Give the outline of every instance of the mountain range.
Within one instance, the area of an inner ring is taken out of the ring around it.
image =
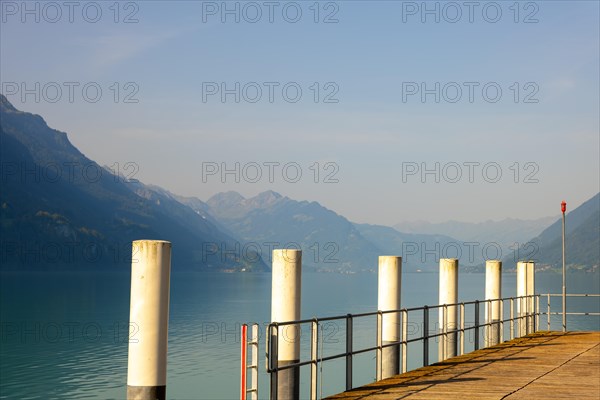
[[[195,197],[183,197],[156,186],[126,179],[88,158],[70,143],[67,134],[48,127],[42,117],[17,110],[0,94],[0,152],[1,164],[0,221],[1,269],[128,268],[131,255],[131,241],[139,239],[164,239],[173,242],[173,264],[179,269],[233,271],[269,271],[271,249],[281,247],[294,247],[303,249],[303,265],[314,271],[349,273],[377,270],[377,256],[385,254],[402,255],[405,271],[436,271],[439,257],[459,257],[461,266],[478,270],[484,262],[484,243],[496,243],[506,253],[513,243],[522,243],[517,252],[520,257],[533,258],[553,269],[560,261],[560,221],[549,218],[530,221],[510,220],[472,224],[453,222],[441,224],[419,223],[401,223],[394,227],[354,223],[314,201],[298,201],[269,190],[248,199],[236,192],[218,193],[205,202]],[[598,199],[598,195],[569,213],[567,226],[569,263],[574,267],[597,267],[599,258]],[[504,261],[511,266],[515,261],[506,256]]]
[[[82,266],[95,267],[127,267],[131,257],[131,241],[139,239],[157,239],[170,240],[173,245],[173,262],[186,268],[226,269],[245,268],[266,271],[267,265],[259,258],[248,264],[227,255],[218,259],[209,259],[203,249],[219,253],[213,246],[234,246],[235,240],[217,227],[213,221],[162,192],[138,182],[126,181],[89,159],[71,144],[66,133],[49,128],[40,116],[22,112],[14,108],[4,96],[0,95],[0,150],[1,166],[0,221],[2,268],[78,268]]]

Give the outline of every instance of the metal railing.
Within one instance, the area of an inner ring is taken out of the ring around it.
[[[408,358],[408,344],[422,341],[422,366],[429,366],[429,344],[431,339],[444,338],[455,334],[459,337],[458,346],[459,355],[464,354],[466,332],[473,331],[474,337],[474,351],[480,348],[480,334],[482,328],[495,326],[499,327],[499,342],[504,341],[504,324],[509,323],[510,339],[535,332],[539,326],[540,309],[539,304],[540,294],[526,296],[489,300],[479,300],[449,304],[408,308],[398,310],[382,311],[282,322],[273,322],[268,325],[266,334],[267,344],[266,363],[271,382],[271,399],[277,399],[277,387],[278,373],[284,370],[310,365],[310,399],[317,399],[319,364],[336,359],[345,358],[345,387],[347,391],[353,388],[353,357],[359,354],[376,351],[376,380],[382,380],[382,355],[384,347],[401,346],[401,373],[407,372]],[[302,360],[284,365],[278,365],[278,330],[284,326],[310,324],[310,359]],[[331,321],[344,321],[346,328],[346,343],[344,352],[326,356],[319,351],[319,331],[322,324]],[[376,315],[376,345],[354,350],[354,323],[357,319]],[[401,317],[401,335],[399,341],[383,344],[382,329],[384,314],[399,313]],[[447,321],[448,307],[458,307],[460,317],[456,327],[449,327],[445,324],[441,324],[441,329],[434,333],[430,333],[430,310],[441,309],[444,317],[443,321]],[[409,313],[422,312],[421,322],[423,335],[418,337],[409,337],[408,331],[409,321]],[[492,315],[491,309],[494,302],[500,302],[500,320],[480,322],[480,315],[483,310],[481,306],[488,307],[488,315]],[[474,323],[468,327],[465,317],[466,306],[473,306],[474,314]],[[510,314],[509,319],[504,318],[504,302],[509,302]],[[518,330],[514,322],[519,322]]]
[[[550,330],[551,324],[551,315],[563,315],[562,311],[560,312],[551,312],[551,297],[562,297],[562,294],[543,294],[543,296],[547,297],[547,311],[543,314],[547,315],[547,329]],[[568,312],[568,311],[564,313],[567,315],[592,316],[600,316],[600,312]],[[589,297],[596,298],[600,298],[600,294],[566,294],[566,297],[589,298]]]
[[[551,297],[561,297],[563,294],[537,294],[535,295],[487,300],[479,300],[449,304],[408,308],[386,311],[380,311],[292,321],[270,323],[266,330],[266,369],[270,376],[270,399],[277,399],[277,390],[278,372],[288,369],[304,367],[310,365],[310,399],[318,399],[319,368],[324,362],[339,359],[345,359],[345,390],[353,389],[353,358],[357,355],[370,352],[376,352],[376,380],[382,380],[383,348],[394,346],[400,346],[399,369],[401,373],[408,372],[408,343],[422,342],[422,366],[429,366],[430,340],[447,339],[449,335],[457,335],[457,355],[464,354],[467,333],[472,332],[473,351],[479,349],[482,329],[497,328],[497,337],[493,339],[489,336],[491,329],[484,333],[484,343],[503,343],[507,327],[509,340],[538,331],[540,327],[540,316],[547,315],[547,329],[551,330],[551,315],[562,315],[562,311],[551,312]],[[278,330],[284,326],[310,324],[310,358],[293,363],[278,366]],[[323,324],[340,320],[345,327],[345,351],[336,354],[324,355],[323,348]],[[359,319],[376,316],[375,331],[375,345],[355,349],[355,322]],[[398,313],[400,317],[400,340],[384,344],[382,338],[384,315]],[[415,313],[421,314],[416,323],[422,330],[422,335],[410,337],[408,329]],[[457,306],[458,322],[454,328],[440,322],[447,321],[448,309]],[[435,328],[434,332],[430,332],[430,318],[431,310],[442,310],[442,317]],[[583,316],[600,316],[600,312],[566,312],[566,315]],[[473,324],[468,323],[465,318],[467,306],[473,308]],[[491,320],[492,311],[495,303],[499,303],[499,320]],[[600,294],[567,294],[567,297],[579,297],[600,298]],[[547,300],[546,312],[542,312],[540,306],[540,298],[544,296]],[[440,340],[440,346],[446,346],[448,340]],[[446,354],[445,347],[442,347],[441,354]],[[481,315],[487,309],[482,323]],[[258,347],[258,343],[250,342]]]

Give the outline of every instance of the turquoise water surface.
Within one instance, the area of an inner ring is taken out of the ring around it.
[[[40,273],[2,273],[0,287],[1,330],[0,335],[0,399],[124,399],[126,389],[130,275],[127,271],[116,272]],[[167,394],[169,399],[239,399],[239,326],[247,322],[268,323],[270,316],[271,275],[266,274],[173,273],[171,285]],[[349,275],[305,273],[302,282],[302,317],[307,318],[373,311],[377,308],[377,277],[374,273]],[[437,304],[438,275],[422,273],[403,274],[402,307],[412,307]],[[344,390],[344,361],[325,362],[321,374],[320,393],[327,395]],[[345,322],[323,324],[322,345],[325,355],[345,349]],[[466,301],[484,298],[484,274],[461,274],[459,280],[459,301]],[[569,293],[600,293],[600,274],[569,274]],[[354,385],[371,382],[375,375],[374,352],[355,357]],[[354,347],[372,346],[375,338],[375,318],[365,318],[355,321]],[[536,275],[536,293],[561,293],[561,276],[541,273]],[[569,329],[600,329],[598,317],[569,317]],[[568,309],[599,312],[600,299],[569,300]],[[261,337],[259,367],[261,373],[259,398],[268,397],[268,378],[264,370],[264,337]],[[516,296],[516,275],[506,273],[503,277],[503,297]],[[422,352],[419,342],[409,349],[409,368],[420,367]],[[411,334],[420,335],[421,313],[409,315]],[[303,328],[302,345],[303,358],[308,355],[309,326]],[[308,369],[302,369],[302,395],[307,393]],[[436,362],[437,346],[431,343],[430,362]],[[552,301],[553,311],[560,311],[560,298]],[[553,318],[552,329],[560,329],[560,317]],[[473,339],[468,336],[465,348],[471,350]],[[468,307],[466,321],[473,321]],[[431,321],[438,317],[432,311]],[[546,328],[544,315],[541,328]]]

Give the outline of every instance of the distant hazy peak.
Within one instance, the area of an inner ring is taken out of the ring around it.
[[[281,198],[284,197],[280,194],[276,192],[271,190],[267,190],[258,194],[255,198]]]
[[[229,191],[225,192],[221,192],[214,195],[208,199],[206,203],[211,206],[220,205],[231,205],[240,204],[245,198],[239,193],[235,191]]]
[[[269,207],[284,197],[280,194],[271,190],[268,191],[262,192],[254,197],[245,200],[244,203],[249,206],[256,208],[260,208]]]
[[[216,206],[224,207],[239,206],[246,208],[261,208],[268,207],[285,198],[282,195],[269,189],[268,191],[262,192],[255,196],[250,198],[246,198],[236,191],[230,191],[218,193],[208,199],[206,203],[211,207]]]

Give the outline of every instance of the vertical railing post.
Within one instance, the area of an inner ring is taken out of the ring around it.
[[[408,325],[408,312],[405,308],[402,312],[402,342],[403,340],[402,347],[402,367],[401,372],[403,373],[407,372],[407,361],[408,353],[407,355]]]
[[[272,257],[272,284],[271,321],[280,323],[299,320],[301,315],[301,283],[302,251],[295,249],[274,249]],[[280,367],[300,362],[300,327],[296,324],[280,325],[277,334],[278,351],[277,366]],[[281,371],[277,379],[277,396],[282,399],[299,399],[300,367],[293,367]]]
[[[511,297],[510,300],[510,340],[513,340],[515,336],[514,333],[514,298]]]
[[[491,313],[491,309],[493,301],[491,300],[483,300],[485,305],[484,312],[484,344],[483,348],[488,347],[487,344],[488,343],[487,338],[486,339],[487,334],[491,334],[491,322],[489,326],[488,324],[488,317]]]
[[[376,381],[380,381],[382,378],[382,336],[383,314],[380,309],[377,314],[376,329],[376,348],[377,346],[376,355]]]
[[[479,348],[479,341],[480,313],[480,301],[476,300],[474,305],[475,313],[474,318],[475,316],[475,324],[474,333],[475,331],[474,340],[474,350],[478,350]]]
[[[429,307],[424,305],[423,312],[423,366],[429,366]]]
[[[501,289],[502,267],[502,262],[498,260],[487,260],[486,263],[485,288],[485,300],[489,300],[486,308],[485,317],[486,326],[484,332],[484,347],[487,347],[498,344],[500,339],[500,327],[498,322],[500,318],[500,309]]]
[[[315,317],[311,324],[311,379],[310,400],[317,400],[318,374],[318,345],[319,341],[318,330],[319,328],[318,321]]]
[[[460,338],[460,348],[459,355],[463,355],[464,353],[465,332],[465,305],[464,303],[460,303],[460,329],[461,333]]]
[[[539,328],[540,308],[540,295],[534,295],[535,297],[536,306],[535,307],[535,314],[534,331],[536,333]]]
[[[551,313],[550,296],[549,292],[547,295],[547,330],[550,331],[551,329],[551,316],[550,318]]]
[[[401,290],[402,258],[398,256],[380,256],[378,262],[378,310],[383,311],[400,310],[401,306]],[[382,337],[382,344],[385,345],[399,342],[401,329],[399,312],[391,312],[383,314]],[[388,378],[399,373],[399,354],[400,348],[399,343],[382,349],[382,379]]]
[[[129,341],[128,352],[127,399],[132,400],[166,400],[167,358],[171,257],[171,243],[167,241],[153,240],[138,240],[133,242],[132,246],[130,310],[130,328],[133,335]]]
[[[448,332],[447,324],[443,323],[443,321],[447,321],[448,307],[446,304],[443,304],[442,309],[443,311],[441,320],[441,324],[443,336],[438,337],[438,345],[440,348],[439,357],[443,357],[443,355],[447,354]],[[438,359],[438,361],[443,361],[443,359]]]
[[[439,305],[449,304],[448,307],[439,308],[439,321],[442,331],[446,332],[438,346],[438,361],[442,361],[448,358],[456,356],[457,350],[457,340],[456,325],[458,309],[455,304],[458,302],[458,259],[440,259],[439,262],[440,273],[439,278]]]
[[[277,361],[279,356],[278,355],[278,325],[276,322],[269,324],[268,329],[268,346],[269,352],[267,355],[267,359],[269,367],[270,373],[270,400],[278,400],[278,365]]]
[[[500,300],[500,339],[499,337],[500,343],[504,342],[504,299]]]
[[[352,315],[349,313],[346,317],[346,390],[352,390],[353,363],[353,358],[352,354],[353,348],[353,324]]]

